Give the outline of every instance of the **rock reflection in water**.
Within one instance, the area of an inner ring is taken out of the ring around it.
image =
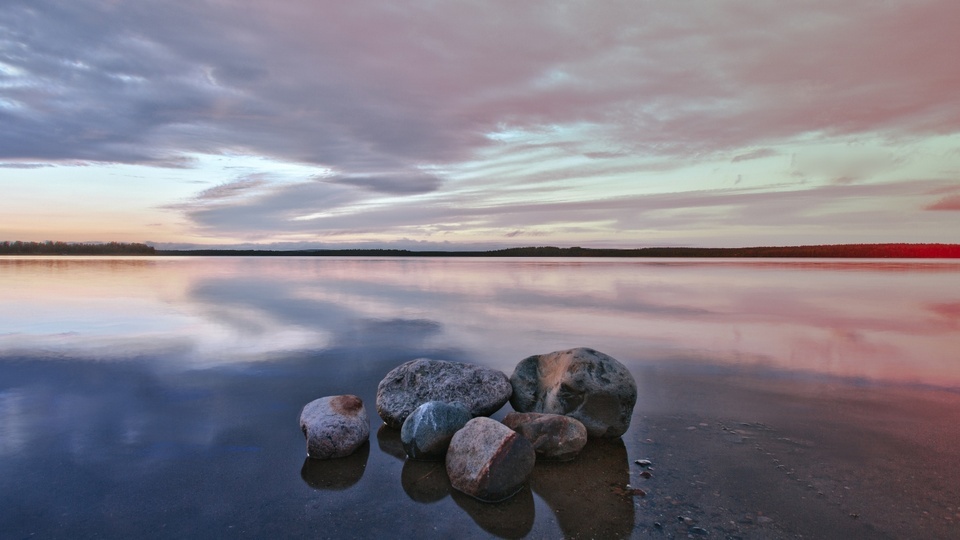
[[[504,501],[496,503],[482,502],[456,490],[451,490],[452,499],[485,531],[502,538],[522,538],[532,531],[535,519],[535,508],[533,496],[529,486],[525,486],[517,494]]]
[[[367,441],[353,453],[348,456],[340,458],[323,460],[306,458],[301,469],[301,477],[311,488],[323,490],[343,490],[352,486],[358,482],[364,474],[370,450],[370,445]]]
[[[405,460],[407,456],[402,444],[400,434],[400,430],[391,428],[385,424],[382,423],[376,434],[378,446],[382,452],[401,460]]]
[[[555,514],[559,525],[565,537],[606,538],[619,538],[629,536],[633,526],[634,518],[633,500],[617,493],[614,488],[624,488],[629,482],[629,463],[626,447],[620,438],[614,440],[604,439],[591,439],[574,461],[565,462],[538,461],[530,478],[530,484],[534,492],[548,504]]]
[[[564,462],[538,460],[527,485],[514,497],[499,503],[480,502],[452,488],[443,461],[430,462],[407,459],[400,438],[400,431],[384,425],[377,431],[377,443],[383,453],[405,461],[401,475],[401,483],[404,491],[411,500],[424,505],[441,501],[448,495],[486,532],[503,538],[520,538],[531,532],[535,519],[534,493],[543,499],[555,514],[557,522],[566,537],[622,538],[630,536],[634,521],[634,507],[632,497],[622,495],[623,489],[630,481],[630,464],[623,439],[591,439],[575,460]]]
[[[420,503],[430,503],[440,501],[453,491],[446,469],[444,461],[420,461],[407,459],[404,464],[401,475],[401,482],[404,492],[414,501]]]

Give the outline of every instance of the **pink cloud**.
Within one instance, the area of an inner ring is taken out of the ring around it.
[[[950,195],[940,199],[936,202],[929,205],[924,208],[925,210],[942,211],[960,211],[960,195]]]

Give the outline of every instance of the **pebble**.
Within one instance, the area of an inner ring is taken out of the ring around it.
[[[696,527],[691,527],[689,530],[690,533],[700,535],[707,535],[709,534],[707,530],[701,527],[695,526]]]
[[[650,467],[652,464],[651,460],[645,459],[639,459],[635,461],[635,464],[639,465],[642,467],[646,468]]]

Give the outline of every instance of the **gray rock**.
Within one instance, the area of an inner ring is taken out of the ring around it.
[[[300,415],[300,427],[306,439],[308,457],[316,459],[328,459],[349,456],[369,439],[369,419],[365,408],[361,399],[353,395],[341,395],[320,398],[309,403],[304,407]]]
[[[453,436],[446,457],[446,469],[453,488],[484,502],[497,502],[507,499],[519,492],[526,482],[535,464],[535,453],[530,441],[499,422],[486,417],[479,417],[471,420]]]
[[[516,411],[561,414],[575,418],[584,424],[590,437],[620,437],[628,429],[637,397],[636,382],[626,367],[614,358],[589,348],[577,348],[529,357],[519,363],[510,379],[513,389],[511,404]]]
[[[573,417],[555,414],[510,412],[503,420],[503,424],[517,432],[526,438],[532,443],[538,459],[546,459],[564,461],[575,458],[587,443],[588,436],[587,431],[583,424]]]
[[[460,403],[450,404],[437,401],[430,401],[419,406],[407,417],[402,426],[400,436],[405,452],[410,458],[424,460],[436,460],[444,458],[451,439],[455,433],[471,420],[472,416]]]
[[[487,416],[499,410],[509,399],[512,392],[510,381],[503,372],[475,365],[428,359],[417,359],[403,364],[391,370],[379,384],[376,401],[378,413],[386,424],[400,430],[405,419],[420,405],[429,401],[458,402],[464,405],[472,416]]]

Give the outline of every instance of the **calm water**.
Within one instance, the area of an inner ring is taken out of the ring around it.
[[[699,536],[716,537],[951,537],[960,530],[960,459],[957,426],[960,422],[960,262],[503,259],[203,258],[0,258],[0,537],[535,537]],[[355,456],[330,462],[308,462],[296,419],[303,404],[325,395],[352,393],[364,398],[376,427],[375,387],[386,372],[404,361],[422,357],[479,363],[508,373],[527,355],[589,346],[618,358],[634,372],[640,393],[631,430],[620,441],[592,442],[573,464],[538,464],[528,489],[504,505],[483,505],[450,491],[442,466],[405,462],[396,431],[383,429]],[[633,459],[654,459],[654,478],[640,479]],[[624,496],[627,483],[647,490],[647,497]]]

